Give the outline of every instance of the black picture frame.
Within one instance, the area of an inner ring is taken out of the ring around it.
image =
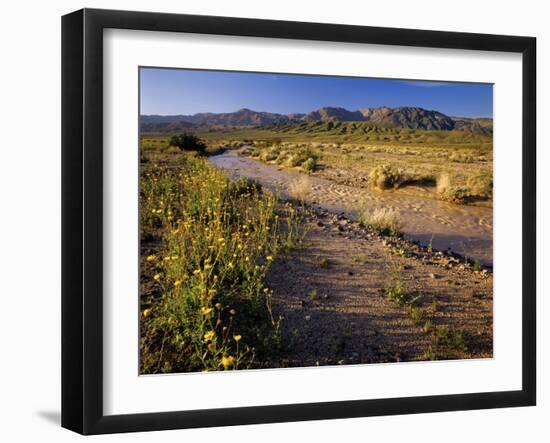
[[[524,37],[280,21],[156,13],[83,9],[64,16],[62,20],[62,426],[83,434],[94,434],[341,418],[526,406],[536,405],[536,38]],[[299,404],[275,405],[106,416],[103,412],[102,272],[103,260],[103,150],[102,146],[103,128],[103,30],[108,28],[324,41],[507,52],[522,54],[523,73],[522,164],[523,178],[522,274],[516,277],[522,279],[522,390],[477,393]]]

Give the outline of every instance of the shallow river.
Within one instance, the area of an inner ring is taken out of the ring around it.
[[[406,237],[426,245],[431,241],[433,248],[441,250],[449,249],[464,256],[478,259],[486,265],[492,265],[492,243],[493,221],[492,208],[468,205],[454,205],[430,197],[432,191],[419,188],[413,190],[405,188],[400,190],[382,191],[343,185],[315,176],[308,176],[311,189],[305,201],[333,212],[343,212],[351,218],[356,218],[359,207],[371,210],[378,208],[389,208],[396,212]],[[257,180],[264,186],[277,191],[284,196],[288,194],[289,185],[305,175],[299,172],[283,169],[273,165],[268,165],[247,157],[240,157],[236,153],[230,151],[209,158],[215,166],[228,170],[232,176],[244,176]],[[426,197],[419,196],[417,191],[426,192]]]

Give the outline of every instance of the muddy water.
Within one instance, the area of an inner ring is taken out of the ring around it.
[[[343,185],[316,176],[308,176],[311,189],[306,198],[307,202],[334,212],[343,212],[352,218],[356,218],[359,208],[366,208],[372,210],[378,208],[389,208],[395,211],[402,224],[406,237],[426,245],[431,241],[433,248],[441,250],[449,249],[464,256],[478,259],[486,265],[492,265],[492,241],[493,221],[492,208],[467,205],[455,205],[432,198],[432,192],[424,189],[403,189],[392,191],[380,191]],[[263,185],[278,192],[283,196],[288,196],[289,186],[305,175],[299,172],[283,169],[273,165],[268,165],[247,157],[241,157],[230,151],[222,154],[210,157],[210,161],[216,166],[226,169],[233,176],[244,176],[257,180]]]

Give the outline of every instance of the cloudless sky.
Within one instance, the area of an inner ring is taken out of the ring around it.
[[[140,85],[141,115],[158,114],[162,115],[189,114],[204,112],[233,112],[242,108],[283,114],[294,113],[305,113],[327,106],[342,107],[352,111],[366,107],[387,107],[415,106],[438,111],[451,116],[482,117],[492,117],[493,107],[493,90],[491,84],[457,83],[342,77],[212,71],[154,68],[140,68]]]

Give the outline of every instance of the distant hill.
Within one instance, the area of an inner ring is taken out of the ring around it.
[[[391,108],[387,107],[369,108],[364,108],[354,111],[339,107],[325,107],[305,114],[281,114],[255,111],[245,108],[229,113],[200,113],[192,115],[172,115],[168,116],[154,115],[141,115],[140,120],[140,127],[143,132],[180,132],[187,129],[208,126],[233,127],[256,127],[284,125],[307,122],[364,122],[371,126],[428,130],[459,130],[479,134],[492,135],[493,122],[491,118],[477,118],[451,117],[437,111],[414,107],[403,107]]]

